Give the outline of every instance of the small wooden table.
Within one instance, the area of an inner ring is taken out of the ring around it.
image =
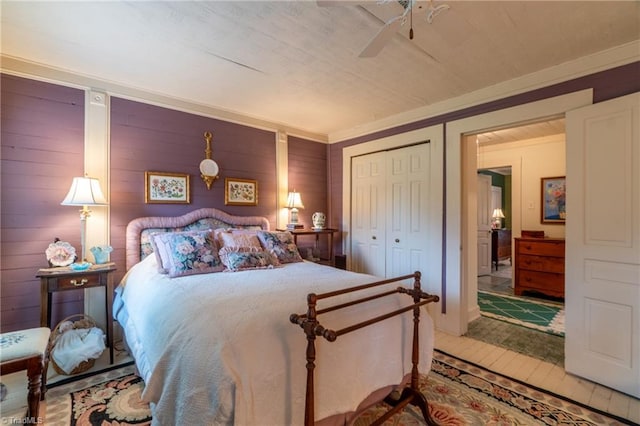
[[[51,295],[55,292],[81,289],[97,287],[104,287],[106,299],[105,305],[106,317],[106,336],[110,357],[110,362],[112,365],[114,361],[113,338],[113,322],[112,318],[113,300],[113,294],[114,290],[112,273],[116,270],[115,263],[108,263],[106,264],[94,265],[89,269],[81,271],[76,271],[66,267],[39,269],[37,276],[41,281],[41,301],[40,324],[43,327],[47,327],[51,328],[51,314],[52,300]]]
[[[289,231],[293,236],[294,243],[297,245],[298,243],[298,236],[315,235],[315,248],[318,249],[319,247],[319,241],[320,235],[326,235],[328,238],[328,258],[321,258],[322,263],[333,265],[333,237],[336,232],[338,232],[338,229],[328,228],[318,230],[310,229],[300,229],[292,230],[282,229],[278,229],[278,231]]]

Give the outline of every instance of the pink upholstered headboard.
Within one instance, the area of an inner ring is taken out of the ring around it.
[[[270,225],[267,219],[261,216],[234,216],[214,208],[202,208],[181,216],[173,217],[160,216],[156,217],[145,217],[134,219],[126,227],[126,266],[127,270],[153,252],[149,239],[151,233],[182,231],[197,229],[240,228],[269,230]]]

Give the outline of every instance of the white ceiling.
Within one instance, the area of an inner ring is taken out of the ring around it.
[[[345,2],[333,7],[320,7],[313,1],[164,1],[42,2],[1,1],[2,53],[5,58],[16,58],[124,86],[220,109],[320,135],[327,135],[415,110],[595,53],[636,41],[640,38],[640,1],[437,1],[451,6],[430,24],[425,20],[429,2],[417,2],[413,16],[414,40],[408,40],[408,22],[375,58],[361,58],[357,56],[386,20],[404,10],[395,0],[385,4]]]

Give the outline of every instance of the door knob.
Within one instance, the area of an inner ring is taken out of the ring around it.
[[[378,238],[376,236],[372,236],[372,239],[375,240]]]
[[[396,243],[399,243],[400,241],[397,237],[395,240]]]

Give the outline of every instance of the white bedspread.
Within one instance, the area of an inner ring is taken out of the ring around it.
[[[311,292],[320,293],[373,281],[377,278],[307,262],[289,264],[273,269],[199,275],[172,279],[157,273],[154,256],[149,256],[130,270],[122,283],[127,287],[118,289],[114,311],[123,328],[145,383],[143,398],[152,403],[153,425],[199,424],[274,425],[303,424],[306,377],[306,338],[301,328],[289,322],[289,314],[306,312],[306,295]],[[320,338],[316,339],[316,420],[340,413],[352,412],[374,390],[400,382],[411,369],[412,314],[409,312],[339,337],[335,343]],[[407,295],[394,296],[318,317],[322,325],[335,330],[413,303]],[[421,373],[429,372],[433,349],[433,323],[424,308],[420,323]],[[320,303],[320,308],[336,304],[340,298]],[[365,290],[349,297],[363,297]]]

